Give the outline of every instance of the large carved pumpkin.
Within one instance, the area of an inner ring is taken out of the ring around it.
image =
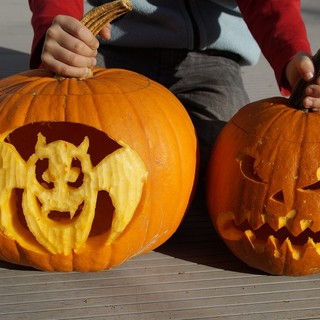
[[[208,204],[213,223],[218,233],[234,254],[250,266],[274,274],[299,275],[318,273],[320,269],[320,127],[320,113],[308,112],[294,108],[293,104],[300,104],[303,86],[299,85],[299,94],[295,93],[290,100],[283,98],[272,98],[252,103],[242,108],[223,129],[213,150],[208,177]]]
[[[196,164],[196,139],[193,126],[181,103],[164,87],[138,74],[124,70],[95,68],[91,78],[81,80],[72,78],[60,79],[44,70],[30,71],[0,80],[0,259],[44,270],[71,271],[91,271],[114,267],[134,256],[152,250],[167,240],[175,231],[183,218],[193,186]]]

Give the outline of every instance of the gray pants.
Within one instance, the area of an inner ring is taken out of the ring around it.
[[[173,49],[139,49],[112,47],[105,45],[100,47],[99,65],[107,67],[117,67],[135,71],[148,77],[162,84],[175,94],[189,113],[197,132],[200,148],[200,165],[199,186],[203,195],[203,190],[206,168],[212,147],[221,129],[237,110],[248,102],[248,97],[244,88],[237,56],[226,52],[220,52],[209,50],[204,52]]]

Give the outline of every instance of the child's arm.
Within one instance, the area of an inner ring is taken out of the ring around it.
[[[299,51],[303,51],[311,55],[311,48],[307,37],[306,28],[301,15],[300,4],[300,0],[237,0],[244,19],[255,39],[259,45],[264,55],[274,70],[279,86],[284,94],[288,94],[291,90],[291,86],[286,80],[285,69],[287,64]]]
[[[32,13],[32,19],[31,21],[34,32],[33,43],[32,42],[30,65],[31,68],[38,68],[41,64],[41,54],[46,32],[51,25],[55,16],[60,15],[66,15],[71,16],[77,19],[81,19],[83,15],[84,7],[84,0],[74,0],[70,1],[60,0],[28,0],[30,9]]]
[[[298,78],[302,77],[306,80],[310,80],[314,74],[314,67],[310,58],[311,50],[306,31],[305,25],[301,15],[301,7],[300,0],[237,0],[239,6],[242,13],[243,17],[265,56],[274,70],[277,81],[281,91],[284,95],[289,95]],[[320,82],[319,78],[317,84],[308,86],[306,90],[306,97],[304,100],[304,106],[308,108],[312,108],[317,112],[320,107]]]

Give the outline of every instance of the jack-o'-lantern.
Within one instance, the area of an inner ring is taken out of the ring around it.
[[[93,68],[91,77],[84,79],[54,77],[51,73],[45,70],[29,71],[0,80],[0,259],[10,262],[44,270],[69,271],[94,271],[114,267],[134,256],[152,250],[167,240],[175,231],[183,218],[193,186],[196,164],[196,154],[197,144],[193,125],[183,106],[170,92],[159,84],[139,74],[125,70]],[[122,1],[117,1],[117,6],[111,5],[117,10]]]
[[[305,86],[301,81],[289,99],[277,97],[251,103],[239,110],[222,131],[215,145],[209,165],[207,198],[211,218],[218,233],[235,255],[250,266],[272,274],[302,275],[320,272],[320,140],[319,135],[320,113],[299,109]],[[319,52],[314,58],[315,65],[319,60]]]

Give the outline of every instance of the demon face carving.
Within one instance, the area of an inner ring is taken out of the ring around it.
[[[101,160],[97,165],[93,166],[88,150],[90,141],[86,136],[79,146],[63,140],[54,141],[47,144],[45,136],[39,132],[34,154],[25,161],[12,144],[5,142],[0,142],[0,225],[3,232],[9,237],[14,239],[18,242],[26,242],[24,236],[14,222],[14,206],[12,193],[14,189],[22,189],[22,209],[28,228],[39,243],[50,252],[54,254],[67,254],[82,247],[88,238],[95,214],[97,195],[100,190],[108,191],[115,209],[111,227],[105,244],[112,243],[126,227],[132,218],[140,200],[147,175],[146,167],[138,154],[123,142],[118,142],[121,147]],[[42,162],[42,168],[39,173],[39,167]]]

